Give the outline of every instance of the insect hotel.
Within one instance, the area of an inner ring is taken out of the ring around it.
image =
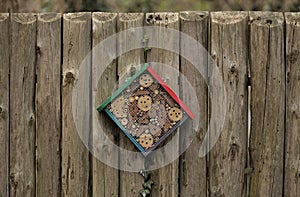
[[[146,157],[149,153],[153,150],[177,128],[185,121],[189,118],[194,120],[194,115],[151,67],[146,63],[142,68],[142,69],[129,79],[115,92],[105,101],[98,107],[98,111],[105,111],[108,115],[118,126],[124,133]]]

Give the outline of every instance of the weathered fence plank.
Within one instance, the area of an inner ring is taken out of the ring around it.
[[[259,12],[250,12],[250,59],[251,89],[251,126],[250,149],[251,165],[253,172],[251,175],[250,196],[282,196],[283,182],[283,161],[284,139],[285,99],[285,77],[283,23],[284,18],[282,13]]]
[[[61,14],[56,14],[39,14],[37,24],[37,76],[36,99],[36,111],[37,115],[36,120],[37,124],[36,133],[36,196],[60,196],[61,182],[60,170],[61,162],[60,142],[61,138],[61,88],[61,51]]]
[[[125,81],[127,77],[131,77],[127,74],[129,74],[130,67],[133,66],[137,68],[135,69],[139,69],[141,66],[140,64],[144,62],[143,57],[143,50],[141,49],[136,49],[126,53],[122,50],[124,49],[134,47],[132,46],[136,41],[136,40],[140,39],[140,43],[141,41],[142,43],[143,35],[138,35],[141,37],[137,38],[129,32],[121,34],[124,36],[118,38],[118,53],[122,55],[118,58],[118,74],[121,78],[119,83],[121,83]],[[143,23],[144,15],[143,13],[119,13],[118,22],[118,32],[124,31],[133,28],[143,27]],[[129,31],[134,31],[134,29],[133,29]]]
[[[143,62],[143,49],[137,49],[124,53],[123,49],[134,47],[136,40],[140,40],[142,43],[143,36],[142,34],[137,36],[130,34],[130,32],[127,32],[118,37],[118,53],[121,55],[118,59],[118,66],[119,86],[125,81],[127,77],[130,77],[129,72],[131,67],[136,68],[137,70],[141,68],[140,64]],[[131,196],[136,197],[140,196],[139,191],[142,189],[143,177],[136,172],[132,172],[120,171],[120,196]],[[131,28],[142,27],[143,25],[144,13],[119,13],[118,24],[118,32],[127,30]],[[119,140],[119,146],[125,149],[132,151],[136,151],[136,149],[132,142],[120,131]],[[130,158],[123,154],[120,154],[120,166],[135,166],[137,162],[142,161],[137,158]]]
[[[169,87],[179,96],[179,84],[178,80],[179,74],[179,55],[167,50],[161,49],[166,46],[173,47],[172,49],[179,52],[179,38],[174,33],[166,34],[164,30],[162,29],[157,32],[152,31],[148,32],[146,30],[146,36],[149,36],[149,42],[156,44],[157,48],[152,48],[147,54],[147,62],[157,62],[165,65],[159,66],[154,68],[159,75],[166,81]],[[165,166],[159,169],[153,171],[153,179],[154,185],[152,193],[152,196],[178,196],[178,169],[179,159],[176,160]],[[171,28],[179,31],[179,18],[178,13],[146,13],[146,25],[151,26],[158,26],[162,27]],[[167,158],[171,158],[175,155],[167,155],[170,153],[178,154],[179,148],[177,139],[172,145],[174,149],[171,151],[167,149],[167,152],[161,151],[161,155],[156,154],[155,158],[150,158],[153,164],[156,164],[156,159],[161,161]],[[175,133],[167,137],[170,139],[175,136]],[[147,163],[147,167],[151,167],[151,162]],[[150,157],[153,155],[148,155]]]
[[[62,90],[62,196],[89,196],[89,152],[82,142],[77,132],[85,132],[83,138],[87,141],[89,138],[89,132],[91,126],[89,122],[90,116],[90,103],[89,99],[83,100],[82,98],[86,95],[73,95],[73,89],[78,80],[79,66],[91,49],[91,13],[71,13],[69,14],[64,14],[63,21],[63,65],[62,69],[63,73]],[[76,108],[76,111],[80,113],[81,120],[73,120],[72,101],[80,101],[82,101],[81,106],[83,108]],[[90,83],[89,78],[87,78],[83,88],[86,88],[83,94],[91,94],[88,85]],[[89,62],[86,62],[83,72],[90,72],[91,66]],[[81,128],[75,128],[75,121],[81,121],[82,123]],[[76,98],[72,98],[72,96],[76,96]]]
[[[205,197],[207,193],[206,166],[207,168],[206,157],[199,158],[199,150],[207,131],[208,119],[208,108],[207,85],[204,78],[199,72],[199,70],[187,60],[182,57],[180,63],[181,71],[182,75],[189,81],[181,80],[181,88],[183,102],[191,109],[197,109],[197,104],[199,107],[200,121],[198,129],[196,124],[189,122],[180,127],[182,131],[195,131],[192,133],[196,137],[185,135],[181,132],[180,145],[189,143],[192,137],[193,141],[185,153],[181,156],[180,163],[180,196],[201,196]],[[181,12],[180,15],[181,32],[195,39],[195,42],[199,42],[198,50],[195,54],[199,55],[198,60],[200,65],[207,68],[207,63],[208,59],[206,50],[208,46],[208,22],[209,16],[208,12]],[[195,88],[196,96],[197,94],[198,103],[193,103],[190,101],[195,101],[195,98],[190,98],[193,96],[189,91],[189,83]],[[181,42],[181,51],[189,51],[190,43]]]
[[[226,115],[224,118],[224,124],[217,142],[210,153],[209,168],[210,196],[235,196],[240,197],[245,195],[244,169],[246,165],[247,135],[247,71],[247,30],[248,16],[247,12],[216,12],[211,14],[211,55],[220,73],[220,77],[211,80],[223,80],[224,85],[226,92],[226,98],[227,102],[222,106],[218,99],[225,99],[214,85],[214,81],[210,81],[211,99],[211,106],[217,105],[221,107],[225,107]],[[223,121],[215,119],[220,117],[213,115],[219,113],[213,110],[211,120],[213,125],[216,120],[219,125]],[[215,108],[215,110],[222,111],[219,109]]]
[[[8,195],[8,183],[9,161],[8,163],[9,157],[9,70],[10,66],[9,59],[10,44],[9,39],[9,14],[0,14],[0,41],[1,45],[0,50],[0,105],[0,157],[3,159],[0,159],[0,194]]]
[[[36,129],[35,124],[36,120],[35,111],[35,78],[36,67],[35,63],[36,57],[36,16],[33,14],[12,14],[11,29],[11,49],[10,86],[10,196],[22,196],[27,197],[35,195],[35,131]]]
[[[96,125],[97,120],[102,127],[102,130],[109,138],[113,143],[118,144],[118,136],[119,132],[116,126],[109,121],[105,113],[99,113],[96,109],[103,102],[109,97],[110,97],[117,81],[116,61],[112,62],[105,70],[99,81],[94,81],[99,73],[94,71],[99,69],[100,66],[105,66],[99,57],[116,55],[116,39],[112,40],[113,43],[109,43],[115,47],[102,50],[96,46],[103,40],[116,33],[117,13],[93,13],[92,18],[93,24],[92,22],[93,30],[92,39],[94,49],[92,55],[92,68],[93,70],[92,75],[93,81],[92,90],[95,99],[93,109],[93,125]],[[93,196],[119,196],[119,174],[117,169],[113,169],[112,167],[105,164],[93,157],[92,165],[93,187]],[[118,164],[118,154],[117,157],[111,156],[112,152],[118,152],[114,148],[102,147],[98,141],[99,137],[93,139],[93,144],[94,154],[99,155],[100,149],[105,150],[105,154],[101,154],[101,158],[105,160],[109,159],[116,164]],[[96,126],[93,126],[93,135],[100,135],[101,132],[96,130]],[[105,136],[101,136],[101,140],[105,141]],[[115,158],[112,160],[109,158],[111,157]],[[94,116],[99,114],[99,116],[94,117]]]
[[[285,13],[286,23],[286,120],[285,143],[285,157],[284,190],[284,196],[300,196],[300,148],[299,146],[300,136],[299,130],[300,126],[300,89],[299,87],[300,75],[300,14],[299,13]]]

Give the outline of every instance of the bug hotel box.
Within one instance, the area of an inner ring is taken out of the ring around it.
[[[154,149],[188,118],[194,119],[194,115],[149,65],[150,64],[145,64],[136,74],[129,79],[105,101],[98,107],[98,112],[105,111],[110,118],[114,121],[123,132],[145,156],[149,154]]]

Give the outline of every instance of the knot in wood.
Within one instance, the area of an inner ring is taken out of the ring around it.
[[[16,188],[17,188],[18,184],[17,180],[16,182],[15,179],[15,174],[13,173],[11,173],[9,177],[11,187]]]
[[[292,64],[296,63],[297,59],[298,60],[300,53],[300,51],[298,50],[294,50],[289,54],[287,54],[287,60]]]
[[[214,60],[216,60],[216,56],[217,58],[216,53],[212,53],[211,58]]]
[[[271,25],[272,24],[272,20],[271,19],[267,19],[266,21],[266,25],[267,24]]]
[[[155,23],[163,20],[161,16],[159,14],[155,16],[152,15],[154,14],[150,14],[147,19],[147,23],[150,24],[155,24]]]
[[[37,46],[36,49],[36,53],[39,55],[41,55],[41,50],[40,46]]]
[[[135,66],[131,65],[130,69],[129,70],[129,76],[131,77],[136,73],[137,69]]]
[[[236,69],[235,65],[233,65],[230,67],[230,71],[233,75],[236,71]]]
[[[35,116],[32,112],[29,116],[29,123],[30,125],[34,123],[35,119]]]
[[[6,114],[7,110],[1,105],[0,106],[0,116],[2,119],[6,119],[7,115],[6,117],[7,112]]]
[[[233,142],[234,143],[231,143],[229,152],[230,160],[233,161],[234,161],[239,152],[239,145],[237,143]]]
[[[298,108],[297,104],[295,103],[293,103],[291,109],[292,112],[295,113],[296,113],[296,112]]]
[[[69,71],[65,74],[65,80],[64,81],[66,85],[69,84],[75,85],[74,84],[75,78],[75,74],[73,72]]]

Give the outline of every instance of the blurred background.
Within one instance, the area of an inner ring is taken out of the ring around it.
[[[300,0],[164,0],[160,1],[154,0],[0,0],[0,12],[64,12],[87,11],[100,11],[123,12],[134,12],[169,11],[202,10],[252,10],[275,11],[300,11]]]

